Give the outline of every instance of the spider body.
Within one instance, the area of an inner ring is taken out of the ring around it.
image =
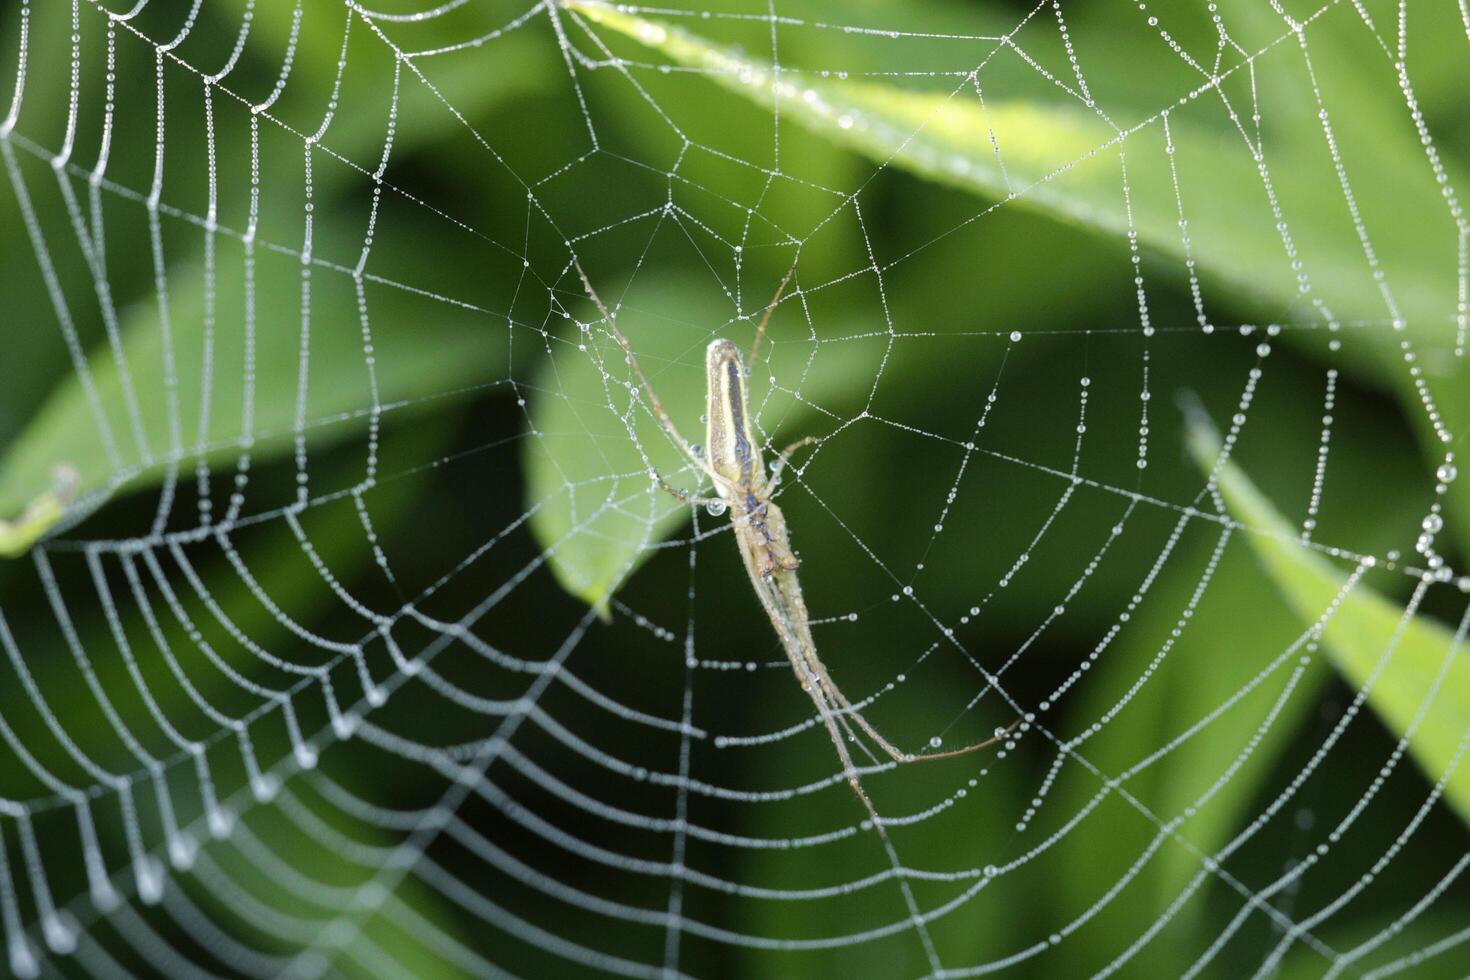
[[[703,467],[710,474],[721,499],[728,505],[748,570],[754,576],[768,578],[779,570],[794,571],[800,564],[791,549],[783,512],[769,497],[773,488],[766,478],[763,457],[757,442],[751,436],[747,405],[745,364],[737,347],[726,339],[716,339],[707,346],[706,359],[708,397],[706,454]]]

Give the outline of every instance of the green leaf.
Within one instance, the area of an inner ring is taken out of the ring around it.
[[[165,217],[167,327],[155,293],[120,310],[121,358],[104,341],[88,351],[88,370],[96,390],[95,411],[81,377],[68,367],[13,442],[0,449],[0,520],[21,514],[33,501],[46,507],[45,522],[30,514],[0,539],[0,557],[22,553],[62,515],[50,515],[53,472],[60,465],[77,472],[76,490],[89,506],[110,491],[151,487],[178,469],[191,472],[197,461],[231,468],[247,447],[253,466],[267,463],[295,446],[303,266],[274,245],[299,248],[304,234],[301,187],[287,181],[262,197],[261,240],[256,246],[253,393],[246,407],[245,260],[242,240],[227,233],[215,236],[215,274],[207,277],[201,256],[206,235],[201,226],[195,238]],[[420,404],[448,391],[499,378],[505,371],[504,324],[369,278],[363,292],[371,329],[380,404]],[[313,268],[305,436],[311,449],[363,433],[373,405],[357,291],[344,268]],[[497,55],[510,69],[490,77],[470,62],[429,71],[432,90],[412,74],[403,84],[393,143],[395,161],[463,132],[463,122],[445,104],[478,118],[534,94],[546,72],[561,70],[552,56],[530,41],[513,38],[497,46]],[[315,172],[314,257],[350,267],[358,258],[368,217],[361,200],[344,196],[364,178],[334,157],[369,163],[381,156],[390,121],[383,113],[343,113],[329,133]],[[437,282],[458,263],[461,283],[484,276],[474,254],[453,247],[455,230],[415,212],[407,225],[385,206],[368,270],[412,287]],[[337,63],[345,12],[305,7],[303,30],[291,35],[292,14],[262,14],[257,25],[283,46],[291,36],[321,59],[298,59],[300,69]],[[228,143],[244,130],[233,101],[219,100],[221,160],[245,149]],[[171,178],[167,200],[196,201],[204,193],[183,172]],[[351,43],[390,61],[393,54],[358,21]],[[18,222],[1,237],[18,245],[15,264],[35,269]],[[368,98],[376,83],[349,74],[344,102]],[[59,225],[45,229],[49,247],[64,246],[73,233]],[[214,309],[213,350],[205,358],[207,297]],[[114,276],[133,259],[114,244],[110,264]],[[451,256],[432,256],[420,247],[425,239],[441,242]],[[77,301],[74,316],[96,318],[96,303]],[[134,282],[111,282],[113,296],[130,296]],[[117,450],[109,454],[98,420],[104,419]],[[109,224],[131,230],[137,211]],[[330,88],[332,75],[316,80]],[[476,298],[466,289],[455,298]]]
[[[30,501],[20,515],[13,519],[0,518],[0,558],[9,558],[24,554],[47,531],[60,520],[74,491],[76,476],[71,467],[61,466],[53,474],[53,486]]]
[[[1451,434],[1470,426],[1470,360],[1454,356],[1458,231],[1400,94],[1397,76],[1349,12],[1310,24],[1311,74],[1278,15],[1232,4],[1229,23],[1263,53],[1250,64],[1248,92],[1241,64],[1228,64],[1218,92],[1174,73],[1178,61],[1157,43],[1140,47],[1131,33],[1089,48],[1088,73],[1100,91],[1156,77],[1141,111],[1113,100],[1102,106],[1112,120],[1053,89],[1032,95],[1008,76],[987,91],[988,73],[928,90],[792,68],[780,81],[762,61],[671,24],[591,0],[561,0],[613,50],[620,34],[766,109],[779,102],[781,117],[884,165],[1122,238],[1134,233],[1143,245],[1204,271],[1204,311],[1245,301],[1266,316],[1317,326],[1363,320],[1364,328],[1333,334],[1342,341],[1331,362],[1396,393],[1433,469],[1445,449],[1424,399],[1427,393]],[[1236,116],[1254,101],[1264,127],[1249,136],[1262,148],[1259,162]],[[1453,157],[1441,155],[1446,185],[1470,187],[1470,177]],[[1470,480],[1448,491],[1456,512],[1470,517]],[[1304,330],[1284,335],[1318,353],[1324,349],[1318,331]],[[1401,345],[1407,337],[1415,346],[1412,374]],[[1462,542],[1470,543],[1470,519],[1457,523]],[[1335,153],[1341,160],[1352,203],[1339,178]],[[1323,109],[1307,94],[1319,89],[1328,101]],[[1359,235],[1370,238],[1375,265]],[[1094,30],[1115,31],[1108,19]]]
[[[0,513],[16,513],[51,481],[52,468],[64,464],[77,470],[79,495],[150,485],[201,460],[213,467],[232,465],[247,450],[254,465],[291,450],[299,432],[310,450],[363,431],[369,421],[375,380],[380,405],[409,404],[498,376],[505,369],[501,337],[482,320],[391,287],[367,283],[364,298],[373,332],[374,359],[370,367],[353,279],[340,271],[318,268],[313,272],[305,400],[298,428],[298,384],[303,332],[300,310],[302,266],[298,258],[271,252],[257,253],[255,281],[257,318],[253,333],[253,357],[247,345],[242,245],[226,240],[218,246],[219,271],[208,279],[197,262],[174,271],[168,293],[168,333],[156,303],[135,306],[124,314],[122,353],[127,379],[107,345],[94,352],[88,364],[101,416],[108,421],[114,450],[107,450],[82,379],[73,372],[52,394],[18,440],[0,457]],[[216,318],[212,336],[204,330],[206,297],[212,294]]]
[[[1350,576],[1316,550],[1303,545],[1292,526],[1281,517],[1240,468],[1223,455],[1220,435],[1200,410],[1190,410],[1189,445],[1196,462],[1211,472],[1211,480],[1234,519],[1239,521],[1258,558],[1284,598],[1306,627],[1326,617],[1320,639],[1334,666],[1348,684],[1357,689],[1391,733],[1407,739],[1409,752],[1430,781],[1445,780],[1444,795],[1464,819],[1470,820],[1470,768],[1460,764],[1470,721],[1470,663],[1461,652],[1467,618],[1456,633],[1416,611],[1423,591],[1431,587],[1427,578],[1405,608],[1383,597],[1361,582],[1349,583]],[[1363,559],[1359,571],[1373,567],[1370,559]]]
[[[696,492],[701,480],[654,419],[619,350],[587,302],[580,312],[590,329],[557,339],[548,358],[538,365],[530,407],[532,447],[526,458],[528,503],[532,532],[550,554],[552,567],[562,586],[606,615],[610,598],[635,569],[655,553],[660,543],[689,520],[691,509],[657,487],[648,472],[654,467],[676,487]],[[630,293],[617,316],[654,388],[680,431],[693,443],[703,442],[704,347],[718,335],[743,343],[753,335],[753,323],[731,320],[731,303],[717,286],[697,286],[692,279],[673,278],[656,289],[639,283]],[[878,339],[821,345],[797,339],[768,344],[750,374],[753,424],[778,450],[783,444],[776,436],[822,435],[825,428],[812,417],[833,412],[841,395],[872,387],[871,359]],[[780,311],[771,323],[779,332]],[[775,457],[768,444],[767,462]]]
[[[778,80],[769,67],[733,48],[720,46],[684,29],[589,0],[562,0],[577,16],[656,50],[675,64],[697,69],[711,81],[764,107],[779,103],[781,115],[871,159],[992,198],[1001,198],[1121,237],[1135,230],[1141,240],[1179,259],[1186,256],[1172,174],[1179,173],[1189,227],[1189,248],[1196,262],[1264,300],[1283,305],[1299,301],[1299,289],[1255,158],[1219,101],[1195,97],[1175,106],[1166,91],[1157,100],[1169,107],[1167,143],[1163,115],[1153,110],[1132,113],[1107,105],[1114,122],[1074,100],[1011,99],[988,93],[982,102],[970,80],[938,90],[917,90],[852,78],[824,78],[793,72],[800,82]],[[1299,252],[1341,316],[1384,316],[1383,295],[1350,224],[1344,227],[1346,206],[1322,145],[1321,128],[1308,126],[1296,139],[1273,143],[1268,161],[1277,195],[1292,206],[1291,230]],[[1454,309],[1454,256],[1407,221],[1372,229],[1392,281],[1410,313],[1442,318]],[[1385,194],[1373,177],[1387,176],[1399,211],[1437,216],[1445,212],[1435,181],[1409,132],[1381,133],[1363,182]],[[1208,195],[1190,192],[1201,182],[1208,183]]]

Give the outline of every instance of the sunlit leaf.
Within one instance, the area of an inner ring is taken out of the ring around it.
[[[1393,100],[1390,65],[1350,58],[1353,26],[1313,25],[1314,33],[1331,39],[1314,54],[1314,78],[1307,78],[1292,43],[1272,43],[1251,67],[1251,90],[1274,122],[1269,141],[1240,128],[1236,108],[1211,87],[1180,91],[1177,102],[1136,111],[1108,104],[1111,122],[1078,100],[1018,98],[980,88],[986,75],[923,91],[865,79],[801,72],[781,80],[759,59],[664,21],[591,0],[563,0],[563,5],[612,41],[620,34],[762,107],[779,106],[782,120],[791,120],[875,162],[1125,239],[1131,236],[1175,261],[1182,280],[1186,261],[1204,272],[1204,317],[1218,299],[1244,300],[1274,317],[1292,311],[1332,333],[1348,320],[1358,323],[1333,359],[1397,394],[1416,425],[1432,468],[1439,462],[1441,434],[1426,414],[1426,396],[1454,432],[1470,421],[1466,360],[1453,355],[1459,282],[1453,218],[1403,105]],[[1334,89],[1356,92],[1352,112],[1320,117],[1316,105],[1300,96],[1330,79]],[[1470,186],[1470,177],[1449,160],[1441,161],[1448,185]],[[1290,33],[1267,14],[1255,33],[1277,40]],[[1450,489],[1457,511],[1470,515],[1469,482]],[[1416,376],[1404,360],[1404,338],[1415,341]],[[1351,167],[1338,174],[1333,155],[1351,155]],[[1429,216],[1429,224],[1392,219],[1410,213]],[[1121,66],[1104,64],[1091,69],[1104,77]],[[1365,69],[1385,76],[1365,85]],[[1301,339],[1319,349],[1309,331]]]
[[[1445,779],[1444,794],[1464,819],[1470,819],[1470,769],[1459,764],[1470,726],[1470,661],[1462,654],[1466,619],[1457,632],[1416,611],[1419,592],[1406,608],[1383,597],[1361,581],[1348,588],[1349,574],[1318,551],[1306,546],[1239,467],[1220,456],[1222,444],[1219,434],[1201,413],[1190,419],[1190,448],[1200,465],[1210,470],[1232,518],[1240,522],[1263,568],[1306,627],[1327,616],[1320,642],[1345,682],[1356,689],[1390,732],[1407,740],[1409,753],[1431,782]],[[1433,588],[1427,579],[1420,588]]]
[[[14,557],[24,553],[61,518],[75,487],[75,473],[70,467],[62,466],[54,473],[54,486],[43,492],[29,502],[22,513],[13,518],[0,518],[0,558]]]

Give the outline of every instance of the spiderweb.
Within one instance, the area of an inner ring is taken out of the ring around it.
[[[0,12],[10,93],[0,131],[5,166],[2,516],[66,500],[38,545],[0,571],[0,922],[13,975],[287,975],[1462,975],[1467,958],[1465,578],[1455,567],[1467,314],[1467,225],[1459,199],[1470,22],[1465,3],[897,5],[733,3],[654,7],[454,0],[440,4],[45,1]],[[697,438],[704,344],[723,335],[745,346],[789,271],[748,384],[766,456],[809,434],[781,487],[822,658],[871,721],[907,751],[963,745],[1017,723],[991,751],[907,766],[853,747],[883,833],[858,803],[739,566],[726,519],[663,494],[650,471],[692,490],[700,474],[673,449],[573,266],[574,255],[613,310],[677,426]]]

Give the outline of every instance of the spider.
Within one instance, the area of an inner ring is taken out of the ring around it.
[[[920,754],[902,752],[880,733],[845,696],[818,655],[797,571],[800,563],[792,549],[785,515],[773,498],[792,453],[819,440],[811,435],[783,449],[768,479],[760,446],[752,435],[749,419],[746,363],[736,345],[721,337],[710,342],[706,351],[707,405],[706,451],[701,455],[681,434],[650,383],[628,341],[576,258],[572,259],[583,288],[624,353],[658,423],[695,469],[710,478],[718,497],[700,498],[672,486],[656,469],[651,475],[663,489],[685,503],[710,507],[717,513],[728,509],[734,533],[750,582],[776,633],[802,689],[810,697],[833,742],[848,783],[879,827],[877,812],[862,785],[847,744],[849,740],[871,756],[851,726],[859,728],[897,764],[954,757],[988,747],[1006,736],[1008,728],[983,741],[952,750]],[[759,323],[750,356],[753,361],[774,310],[794,274],[794,265],[782,280]]]

